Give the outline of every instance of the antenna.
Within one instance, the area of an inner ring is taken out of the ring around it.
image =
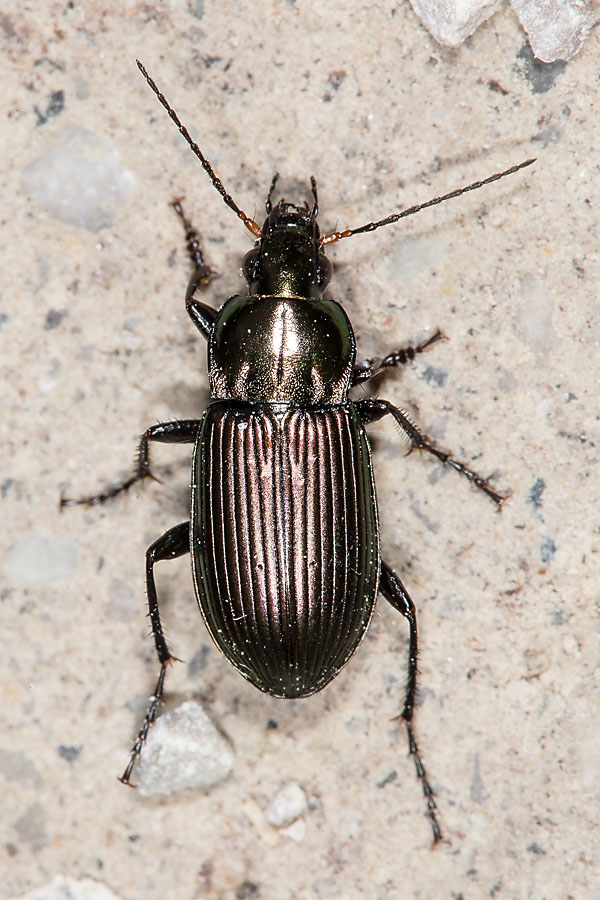
[[[313,208],[311,213],[312,217],[316,219],[318,215],[318,202],[317,183],[315,177],[311,176],[310,180],[311,186],[314,202]]]
[[[441,203],[482,187],[514,173],[534,163],[537,158],[531,158],[504,171],[495,174],[483,180],[477,181],[439,197],[430,200],[424,203],[415,205],[378,221],[356,228],[343,231],[335,231],[323,236],[320,241],[321,246],[329,245],[342,239],[358,234],[373,231],[380,227],[394,223],[403,218],[419,212],[424,209]]]
[[[272,196],[279,178],[279,174],[280,173],[276,172],[273,177],[270,185],[265,205],[266,209],[267,215],[270,215],[272,211]]]
[[[197,144],[191,137],[190,133],[180,120],[177,114],[170,105],[165,97],[160,91],[142,63],[136,59],[137,66],[152,90],[202,165],[214,186],[221,195],[224,201],[236,214],[241,220],[249,231],[258,239],[261,235],[261,228],[255,221],[244,213],[226,190],[223,184],[214,171],[210,163],[205,157]]]

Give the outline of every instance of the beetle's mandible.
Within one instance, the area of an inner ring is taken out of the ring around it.
[[[405,364],[444,337],[439,330],[425,341],[357,365],[355,335],[343,307],[323,295],[333,272],[324,250],[330,243],[380,227],[509,175],[534,162],[532,158],[503,172],[364,226],[319,236],[316,181],[311,177],[313,206],[270,201],[278,178],[274,176],[266,202],[267,217],[261,227],[240,209],[141,63],[137,66],[224,199],[256,239],[254,248],[245,255],[243,266],[249,294],[228,299],[217,311],[195,296],[213,277],[179,200],[172,204],[182,221],[194,270],[186,294],[186,311],[208,344],[208,365],[212,401],[201,419],[151,425],[141,438],[133,477],[101,494],[78,500],[62,498],[61,506],[102,503],[150,476],[149,442],[194,444],[190,520],[170,529],[146,550],[146,580],[152,631],[160,664],[158,680],[142,727],[121,780],[127,785],[162,698],[167,665],[174,660],[163,633],[154,578],[154,563],[190,554],[197,601],[212,640],[239,672],[263,692],[282,698],[306,697],[324,688],[350,659],[367,631],[379,591],[407,620],[409,629],[408,676],[402,713],[408,744],[425,797],[434,843],[441,840],[436,804],[413,731],[418,645],[415,605],[396,573],[381,559],[374,476],[366,425],[390,414],[415,448],[426,452],[466,477],[500,507],[504,498],[483,478],[421,433],[400,409],[382,399],[350,400],[349,390],[388,369]]]

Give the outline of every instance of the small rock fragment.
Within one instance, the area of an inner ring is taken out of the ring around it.
[[[265,812],[265,817],[268,823],[273,826],[278,828],[282,828],[290,825],[294,822],[303,814],[307,807],[307,801],[306,796],[302,788],[296,782],[290,782],[279,791],[270,804]]]
[[[301,843],[304,839],[306,831],[306,822],[303,818],[297,820],[287,827],[280,830],[280,834],[292,840],[296,843]]]
[[[537,0],[533,3],[529,0],[511,0],[511,5],[520,22],[527,34],[534,55],[543,62],[549,63],[558,60],[567,60],[577,53],[595,22],[595,18],[589,3],[584,0]]]
[[[511,0],[511,5],[528,36],[532,51],[539,60],[546,63],[568,59],[578,52],[596,20],[589,0]],[[410,0],[416,14],[433,37],[443,46],[457,47],[503,5],[503,0]]]
[[[488,18],[498,10],[502,4],[503,0],[410,0],[416,14],[433,37],[441,44],[452,47],[457,47],[470,35]]]
[[[230,745],[214,726],[200,705],[193,701],[188,701],[172,711],[161,716],[151,729],[137,768],[138,785],[141,795],[171,794],[177,791],[196,788],[207,789],[227,776],[233,767],[234,756]]]

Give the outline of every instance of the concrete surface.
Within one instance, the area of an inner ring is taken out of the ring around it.
[[[115,896],[124,900],[261,898],[267,900],[594,898],[598,896],[599,738],[598,393],[598,32],[569,64],[539,65],[509,9],[493,17],[458,51],[437,47],[406,4],[391,2],[116,3],[44,3],[3,14],[2,274],[3,632],[0,760],[3,897]],[[159,574],[164,619],[175,653],[186,662],[169,671],[166,707],[199,700],[235,749],[234,773],[211,790],[151,800],[117,783],[158,670],[145,616],[144,549],[165,529],[187,517],[188,448],[160,446],[153,454],[163,485],[150,483],[102,509],[57,510],[61,492],[79,496],[111,483],[128,471],[139,433],[153,421],[198,416],[208,401],[204,346],[183,311],[189,267],[170,200],[183,195],[219,277],[211,287],[215,305],[240,288],[239,263],[251,243],[243,227],[226,208],[139,75],[134,57],[142,58],[243,208],[260,218],[272,173],[281,171],[281,192],[301,202],[311,173],[319,180],[322,227],[357,226],[537,155],[534,168],[379,232],[342,242],[330,252],[337,266],[331,294],[344,302],[358,333],[362,356],[385,352],[440,328],[451,338],[404,371],[382,379],[377,392],[403,407],[436,439],[513,493],[502,514],[456,475],[405,451],[398,432],[386,421],[372,426],[385,558],[399,571],[418,606],[421,630],[421,701],[416,726],[448,841],[434,849],[402,729],[390,720],[401,708],[406,654],[406,623],[382,601],[363,646],[341,676],[322,693],[304,702],[277,702],[248,686],[211,645],[195,606],[187,562],[162,563]],[[301,826],[284,833],[268,823],[264,811],[291,782],[307,795]]]

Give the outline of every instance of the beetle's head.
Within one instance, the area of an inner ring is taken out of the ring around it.
[[[300,207],[282,200],[274,208],[267,202],[268,215],[262,227],[260,236],[254,248],[246,254],[243,264],[243,271],[249,285],[251,295],[269,295],[318,299],[331,278],[334,268],[322,251],[320,244],[320,233],[317,221],[317,207]]]

